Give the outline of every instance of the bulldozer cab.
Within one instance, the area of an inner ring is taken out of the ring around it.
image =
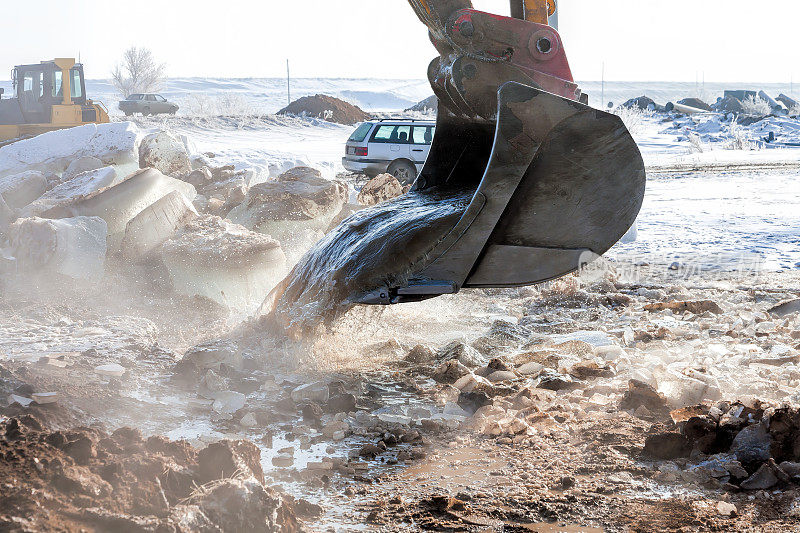
[[[77,64],[67,70],[58,65],[53,60],[37,64],[17,66],[13,71],[12,80],[21,113],[25,123],[30,124],[47,123],[50,119],[53,105],[77,105],[84,106],[86,102],[83,65]],[[64,90],[68,85],[69,91],[68,98],[65,98]],[[64,79],[67,71],[68,80]]]

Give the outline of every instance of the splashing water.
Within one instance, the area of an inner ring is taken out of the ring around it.
[[[424,259],[458,222],[471,200],[472,192],[429,189],[422,192],[411,192],[400,198],[356,213],[327,235],[305,255],[285,280],[272,291],[259,312],[258,326],[275,332],[283,331],[296,338],[312,333],[321,324],[328,325],[354,306],[357,296],[381,287],[402,284],[411,273],[414,266]]]

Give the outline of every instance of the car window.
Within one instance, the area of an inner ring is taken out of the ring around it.
[[[428,145],[432,144],[434,133],[434,126],[414,126],[413,130],[412,139],[412,144],[424,145]]]
[[[147,95],[146,98],[147,101],[156,101],[156,99],[154,95]]]
[[[355,142],[359,143],[363,142],[371,130],[373,125],[372,123],[364,123],[359,126],[354,132],[348,140],[350,142]]]
[[[411,126],[387,125],[381,125],[376,131],[372,138],[372,142],[382,143],[403,144],[408,144],[411,132]]]
[[[52,73],[52,80],[51,87],[52,97],[59,97],[63,96],[63,92],[62,81],[63,76],[62,71],[57,70]]]
[[[128,100],[133,101],[137,101],[142,99],[142,95],[140,94],[133,94],[128,97]]]
[[[166,102],[166,100],[163,96],[157,95],[156,96],[156,100],[160,102]]]

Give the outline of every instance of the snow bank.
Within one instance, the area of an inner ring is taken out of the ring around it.
[[[131,122],[107,124],[89,124],[74,128],[50,132],[33,138],[17,142],[0,148],[0,177],[33,170],[43,172],[62,174],[74,160],[84,157],[95,157],[107,165],[113,165],[132,171],[138,168],[138,130]]]

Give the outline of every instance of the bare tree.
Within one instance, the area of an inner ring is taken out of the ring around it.
[[[131,47],[124,52],[122,60],[115,68],[112,74],[112,81],[116,89],[126,98],[132,94],[154,92],[160,90],[165,77],[166,66],[156,62],[152,53],[148,48]]]

